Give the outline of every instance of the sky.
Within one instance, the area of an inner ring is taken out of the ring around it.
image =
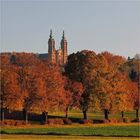
[[[21,0],[1,0],[0,7],[1,5],[1,29],[0,40],[1,44],[0,51],[3,52],[23,52],[44,53],[48,53],[48,41],[50,30],[51,28],[53,33],[53,37],[56,43],[56,48],[59,48],[63,30],[65,31],[66,38],[68,42],[68,53],[71,54],[71,53],[83,50],[92,50],[98,53],[105,51],[108,51],[112,53],[117,55],[121,55],[125,57],[133,57],[135,54],[140,52],[140,1],[138,0],[87,0]]]

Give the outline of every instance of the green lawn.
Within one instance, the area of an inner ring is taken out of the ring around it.
[[[46,140],[44,139],[51,140],[100,140],[130,140],[128,139],[135,140],[139,140],[139,134],[140,136],[139,129],[139,125],[137,124],[133,124],[131,123],[127,125],[119,124],[110,125],[106,124],[94,124],[87,126],[88,125],[83,125],[77,124],[69,125],[57,126],[39,125],[39,121],[29,127],[27,126],[19,127],[11,126],[7,126],[3,127],[0,131],[2,132],[1,139],[8,140],[31,140],[35,139],[40,140]],[[88,113],[88,117],[91,119],[104,119],[104,114],[101,112],[95,112],[93,113]],[[83,114],[80,112],[72,111],[70,112],[69,113],[69,117],[74,118],[82,118]],[[126,111],[125,116],[131,119],[135,119],[135,112],[127,112]],[[64,117],[66,113],[62,112],[52,112],[48,115],[59,116]],[[120,118],[120,114],[110,114],[109,117],[112,118]]]
[[[139,126],[137,125],[119,126],[95,126],[97,127],[91,126],[86,126],[82,125],[84,126],[72,126],[68,127],[63,126],[57,127],[52,127],[34,128],[2,128],[1,131],[2,134],[22,134],[39,135],[55,135],[59,136],[63,135],[68,136],[127,136],[138,137],[139,135]]]
[[[94,120],[99,119],[104,119],[104,113],[102,112],[92,112],[94,113],[88,112],[88,114],[87,114],[89,119],[96,119]],[[68,116],[71,118],[83,118],[83,115],[81,111],[77,111],[73,110],[68,112]],[[133,119],[135,119],[136,118],[135,113],[135,111],[128,111],[130,112],[126,112],[124,113],[125,117],[127,117],[132,120]],[[49,115],[58,116],[65,117],[65,112],[49,112]],[[118,118],[116,119],[121,118],[121,114],[119,113],[115,114],[111,114],[110,112],[109,117],[110,118]]]

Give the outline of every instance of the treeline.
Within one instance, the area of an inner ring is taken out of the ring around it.
[[[114,55],[108,52],[104,52],[100,54],[96,54],[95,52],[85,50],[80,52],[69,55],[67,64],[66,64],[65,68],[58,66],[59,65],[48,63],[50,62],[40,60],[36,54],[28,53],[4,53],[0,55],[1,63],[0,76],[1,88],[0,92],[1,98],[1,119],[4,120],[4,109],[15,110],[23,110],[24,117],[27,122],[28,118],[28,112],[42,112],[44,124],[47,120],[48,112],[57,110],[66,111],[66,119],[68,116],[68,111],[73,108],[77,108],[81,110],[83,114],[84,119],[87,119],[87,111],[103,111],[104,113],[105,119],[109,119],[108,113],[113,113],[120,112],[123,119],[125,111],[136,110],[136,118],[139,118],[138,114],[139,108],[139,91],[140,85],[139,81],[140,75],[140,60],[136,59],[131,59],[127,60],[123,57]]]

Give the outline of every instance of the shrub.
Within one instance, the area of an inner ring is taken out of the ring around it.
[[[109,119],[105,119],[104,118],[103,123],[109,123],[111,121]]]
[[[16,126],[21,125],[26,125],[26,122],[24,121],[16,121],[14,125]]]
[[[0,126],[4,125],[4,122],[2,121],[0,121]]]
[[[3,124],[6,125],[14,125],[15,124],[15,120],[4,120]]]
[[[82,119],[78,122],[81,124],[89,124],[93,123],[93,121],[88,119]]]
[[[104,120],[93,120],[93,123],[96,124],[100,123],[104,123]]]
[[[109,119],[109,122],[112,123],[117,123],[118,121],[118,119],[114,118]]]
[[[5,120],[2,122],[1,120],[0,125],[15,125],[13,126],[21,125],[25,125],[27,123],[25,121],[19,120]]]
[[[132,120],[132,122],[140,122],[140,118],[134,118],[136,119]]]
[[[54,119],[49,119],[48,118],[47,123],[52,125],[55,124],[59,124],[63,125],[64,124],[63,119],[56,118]]]
[[[73,122],[69,119],[65,118],[63,120],[64,124],[66,124],[71,125],[72,123]]]

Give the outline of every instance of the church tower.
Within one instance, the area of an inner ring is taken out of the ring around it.
[[[50,36],[48,37],[50,37],[48,41],[48,53],[50,62],[55,63],[56,63],[56,54],[55,45],[55,41],[52,36],[52,30],[50,30]]]
[[[65,65],[67,61],[67,40],[66,40],[64,31],[63,30],[63,34],[62,38],[61,43],[62,57],[62,64]]]

